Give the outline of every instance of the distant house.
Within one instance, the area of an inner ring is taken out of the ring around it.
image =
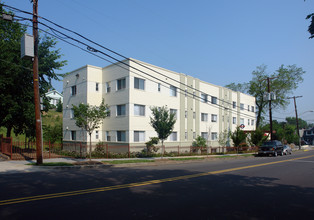
[[[49,91],[45,94],[47,98],[51,99],[50,100],[50,104],[56,106],[60,99],[62,104],[63,102],[63,95],[59,92],[56,90],[52,90],[50,91]]]
[[[304,130],[303,136],[303,140],[307,142],[311,145],[314,145],[314,126],[313,128]]]

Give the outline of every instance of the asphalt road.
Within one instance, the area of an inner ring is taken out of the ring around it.
[[[145,219],[314,219],[314,150],[281,157],[257,157],[237,159],[227,159],[179,164],[125,168],[48,170],[43,172],[7,174],[0,174],[0,219]]]

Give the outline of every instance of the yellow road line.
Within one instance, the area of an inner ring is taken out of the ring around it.
[[[88,189],[80,190],[65,192],[49,194],[33,196],[19,198],[4,200],[0,201],[0,206],[28,202],[42,200],[54,198],[58,198],[72,196],[92,193],[108,191],[120,189],[130,188],[142,186],[155,184],[167,182],[171,182],[179,180],[188,179],[216,174],[218,174],[235,171],[264,166],[282,163],[292,161],[314,157],[314,155],[310,155],[312,156],[308,156],[291,159],[280,161],[271,162],[259,164],[240,167],[221,170],[201,173],[181,176],[162,179],[159,179],[147,181],[131,183],[104,187]]]

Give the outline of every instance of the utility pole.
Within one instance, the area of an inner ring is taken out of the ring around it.
[[[278,78],[276,77],[267,77],[266,81],[267,80],[268,93],[269,101],[269,112],[270,128],[270,134],[271,140],[274,140],[273,135],[272,117],[271,104],[272,97],[271,96],[270,81],[271,79]]]
[[[42,139],[41,122],[40,103],[39,86],[38,65],[38,45],[39,41],[38,32],[38,0],[33,0],[33,28],[34,46],[34,50],[33,71],[33,75],[34,97],[35,110],[36,128],[36,151],[37,165],[41,164],[43,163],[42,146]]]
[[[288,99],[294,99],[294,103],[295,109],[296,119],[297,133],[299,141],[299,150],[301,150],[301,139],[299,131],[298,115],[297,113],[296,98],[300,98],[304,96],[294,96],[292,97],[288,97]]]

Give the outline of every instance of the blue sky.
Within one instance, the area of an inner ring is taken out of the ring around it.
[[[174,71],[184,73],[214,84],[224,86],[232,82],[239,83],[248,82],[251,78],[251,73],[258,66],[264,64],[268,66],[269,73],[274,72],[281,64],[290,65],[295,64],[305,70],[304,81],[290,96],[304,96],[297,100],[298,112],[302,118],[314,123],[314,113],[306,112],[314,109],[314,39],[310,40],[307,30],[310,21],[305,19],[306,15],[314,12],[314,0],[265,0],[261,1],[255,0],[196,0],[192,1],[180,0],[117,0],[113,1],[97,0],[86,1],[82,0],[39,0],[39,14],[57,23],[73,30],[105,46],[126,56],[141,60]],[[69,64],[59,73],[68,72],[84,65],[89,64],[103,67],[110,64],[60,41],[57,45],[61,50]],[[31,12],[33,7],[29,0],[3,0],[7,4]],[[286,109],[274,112],[275,119],[279,120],[288,116],[294,116],[294,106],[292,102]],[[62,82],[54,82],[54,86],[58,91],[62,91]]]

